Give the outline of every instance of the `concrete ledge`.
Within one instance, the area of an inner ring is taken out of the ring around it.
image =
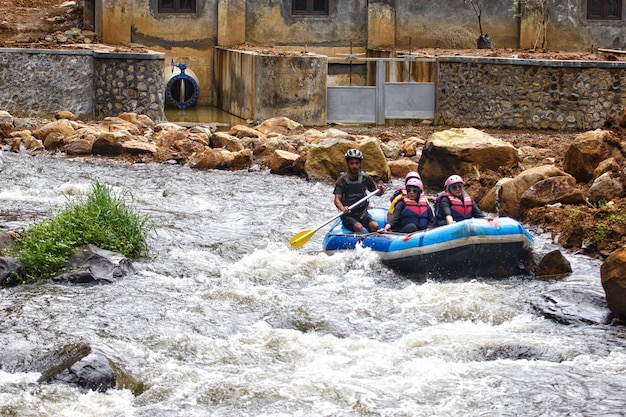
[[[0,48],[0,53],[23,54],[29,54],[34,55],[38,54],[55,55],[73,55],[88,56],[93,55],[93,50],[83,50],[67,49],[69,50],[61,49],[49,49],[27,48]]]
[[[164,53],[156,52],[152,51],[144,53],[130,52],[120,52],[98,51],[93,51],[94,57],[98,59],[125,59],[148,60],[164,60],[166,56]]]
[[[609,68],[626,69],[626,62],[622,61],[588,61],[566,60],[537,60],[531,59],[476,57],[457,56],[443,56],[437,57],[437,61],[442,62],[471,63],[476,63],[488,65],[514,65],[525,66],[548,67],[571,68]]]

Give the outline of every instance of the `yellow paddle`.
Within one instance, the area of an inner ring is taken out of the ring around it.
[[[332,218],[314,229],[308,229],[301,231],[293,236],[290,240],[290,245],[296,249],[301,247],[308,242],[313,235],[321,228],[339,217],[345,213],[341,212]],[[372,196],[378,193],[378,189],[368,194],[364,197],[347,208],[352,209],[354,208]]]

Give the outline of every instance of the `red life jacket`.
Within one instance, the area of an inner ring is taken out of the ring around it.
[[[445,219],[439,209],[439,202],[442,197],[449,197],[452,219],[456,221],[460,221],[472,218],[473,214],[472,199],[468,194],[464,192],[461,199],[456,197],[452,194],[447,192],[442,192],[437,197],[435,204],[435,214],[438,219],[446,220]]]
[[[429,207],[428,202],[423,192],[422,192],[417,202],[412,200],[405,196],[403,198],[405,205],[401,213],[399,229],[400,230],[410,223],[415,224],[419,230],[425,229],[428,225],[429,221]]]

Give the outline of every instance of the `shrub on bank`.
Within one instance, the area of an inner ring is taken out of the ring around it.
[[[92,244],[100,248],[120,253],[130,259],[137,258],[148,253],[147,238],[150,227],[149,217],[138,213],[135,209],[126,204],[122,197],[114,194],[110,187],[94,180],[89,194],[75,202],[70,202],[55,217],[43,221],[21,232],[22,237],[16,241],[16,256],[25,266],[25,280],[32,280],[50,277],[56,275],[63,270],[70,255],[78,248],[87,244]]]

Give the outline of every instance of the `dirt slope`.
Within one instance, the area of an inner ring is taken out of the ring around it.
[[[6,47],[19,46],[14,44],[37,42],[44,39],[46,35],[53,34],[58,31],[64,31],[74,27],[81,27],[81,1],[47,0],[1,0],[0,5],[0,44]]]

